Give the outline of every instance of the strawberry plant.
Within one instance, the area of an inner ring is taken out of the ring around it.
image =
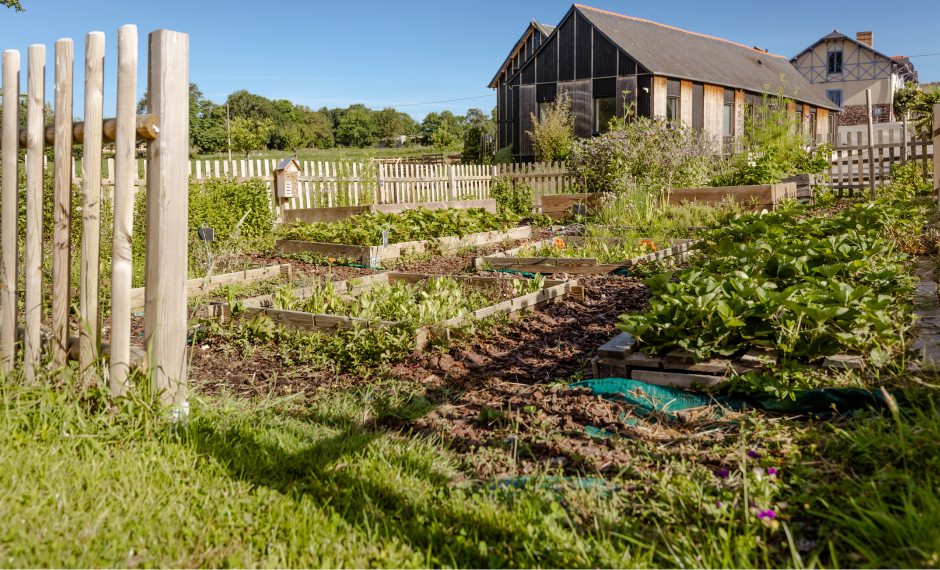
[[[642,340],[644,352],[657,353],[676,348],[689,350],[698,362],[714,355],[732,356],[752,346],[770,347],[782,358],[806,361],[843,352],[868,353],[873,364],[880,366],[901,349],[904,331],[909,328],[913,280],[903,265],[908,256],[896,250],[896,242],[890,239],[890,228],[922,224],[923,213],[920,207],[882,201],[850,207],[832,218],[799,219],[798,210],[760,214],[734,220],[728,226],[708,232],[706,240],[697,246],[706,257],[682,273],[663,273],[645,281],[653,295],[648,312],[622,315],[618,327]]]

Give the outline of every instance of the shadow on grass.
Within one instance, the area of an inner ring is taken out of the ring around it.
[[[571,545],[552,544],[547,559],[532,552],[543,550],[538,535],[559,534],[563,529],[545,530],[541,520],[525,520],[506,505],[499,505],[469,491],[455,491],[452,478],[435,467],[441,452],[420,441],[393,438],[387,432],[366,430],[350,415],[314,412],[294,417],[293,427],[282,422],[259,428],[257,424],[228,425],[218,422],[196,422],[190,426],[189,438],[197,452],[216,458],[234,478],[297,498],[306,496],[323,505],[328,505],[351,526],[362,530],[362,524],[372,525],[367,534],[398,539],[427,556],[424,563],[430,566],[491,567],[547,565],[564,566],[591,564]],[[549,511],[549,500],[540,505],[528,505],[527,512]],[[369,448],[375,446],[380,457],[370,457]]]

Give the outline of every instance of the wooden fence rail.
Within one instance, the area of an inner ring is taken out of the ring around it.
[[[118,29],[117,118],[103,119],[105,34],[90,32],[85,39],[84,123],[73,123],[73,40],[64,38],[55,43],[55,101],[53,126],[44,125],[46,49],[38,44],[29,47],[26,123],[25,135],[19,128],[20,56],[16,49],[2,52],[3,89],[0,200],[3,206],[0,244],[0,367],[8,372],[14,368],[17,348],[23,346],[23,373],[28,382],[37,382],[42,373],[43,326],[51,322],[51,341],[44,344],[51,353],[53,371],[65,367],[69,358],[78,360],[81,377],[86,386],[96,381],[101,356],[100,271],[102,258],[100,249],[102,185],[107,184],[114,202],[111,296],[112,312],[110,362],[100,373],[107,373],[113,395],[125,395],[130,369],[145,363],[164,402],[174,405],[174,415],[187,413],[186,335],[188,322],[185,289],[187,275],[188,175],[186,168],[188,141],[188,35],[167,30],[153,31],[148,38],[148,73],[149,115],[136,116],[138,39],[136,26],[130,25]],[[138,185],[157,190],[147,193],[145,327],[146,358],[131,349],[131,249],[134,191]],[[69,316],[72,276],[72,195],[72,185],[82,184],[80,273],[78,277],[79,321],[74,339]],[[53,222],[51,243],[44,243],[43,210],[44,147],[53,145]],[[18,213],[18,150],[26,147],[26,212],[24,244],[19,242]],[[21,247],[25,254],[24,299],[25,319],[22,335],[19,330],[17,258]],[[51,315],[44,313],[43,257],[50,245],[52,258]],[[146,140],[149,170],[141,176],[135,155],[136,140]],[[72,145],[83,144],[86,165],[81,178],[75,176]],[[102,161],[103,142],[114,141],[115,158]]]

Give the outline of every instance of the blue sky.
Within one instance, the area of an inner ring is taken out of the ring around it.
[[[18,49],[22,57],[22,86],[26,86],[26,52],[30,43],[47,45],[47,100],[53,99],[54,41],[67,36],[75,40],[76,65],[75,115],[82,115],[82,83],[85,33],[104,30],[106,37],[105,114],[113,117],[116,67],[116,29],[127,23],[137,24],[142,47],[150,30],[166,28],[190,34],[190,77],[208,98],[221,103],[233,91],[244,89],[274,99],[283,98],[315,108],[345,106],[358,102],[374,108],[394,106],[420,120],[427,112],[449,110],[460,115],[473,106],[489,111],[495,104],[495,92],[485,87],[531,19],[555,26],[572,4],[559,1],[387,2],[250,2],[239,0],[216,2],[162,0],[158,2],[47,0],[21,0],[26,12],[0,11],[0,49]],[[838,4],[814,1],[766,2],[732,0],[720,3],[685,0],[666,2],[627,2],[607,0],[584,1],[589,5],[763,48],[789,58],[834,29],[853,37],[856,31],[873,30],[875,49],[892,56],[940,53],[940,4],[935,0],[908,0],[900,4],[864,0]],[[940,81],[940,56],[913,58],[922,81]],[[146,49],[140,49],[139,95],[146,88]]]

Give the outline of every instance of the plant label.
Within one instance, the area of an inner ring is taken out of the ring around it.
[[[197,228],[197,236],[200,241],[206,241],[210,242],[214,241],[214,228],[206,227],[205,226]]]

